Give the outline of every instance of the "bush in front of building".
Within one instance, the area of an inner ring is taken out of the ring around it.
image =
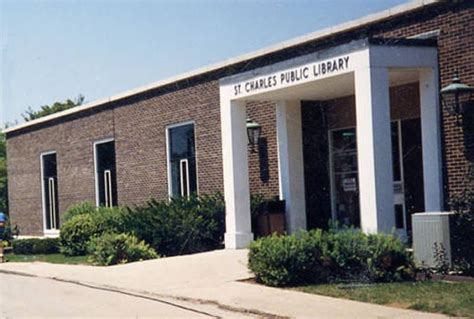
[[[324,268],[325,261],[323,257],[327,244],[324,239],[324,233],[320,230],[306,232],[301,232],[296,235],[284,236],[275,234],[268,237],[263,237],[251,243],[249,254],[249,268],[256,276],[257,281],[270,286],[282,286],[299,284],[307,282],[323,282],[325,277],[329,276],[328,268]]]
[[[319,230],[304,232],[288,236],[273,236],[259,239],[251,244],[249,255],[249,269],[255,274],[257,281],[272,286],[283,286],[346,281],[367,282],[386,282],[412,279],[414,266],[411,255],[406,251],[406,246],[392,235],[375,234],[367,235],[357,230],[347,229],[340,231],[331,230],[327,232]]]
[[[139,241],[135,236],[123,233],[119,234],[113,233],[105,233],[98,237],[93,237],[88,243],[89,260],[95,264],[105,266],[125,263],[158,258],[159,257],[155,250],[143,241]]]
[[[93,203],[88,201],[84,201],[70,206],[64,213],[62,217],[62,223],[64,223],[68,221],[74,217],[75,216],[83,214],[89,214],[95,212],[97,208],[96,207]]]
[[[455,214],[450,218],[451,246],[452,261],[455,270],[460,271],[464,275],[474,276],[474,196],[474,191],[466,191],[463,195],[454,199],[452,203],[452,208]]]
[[[62,224],[60,231],[60,251],[64,254],[68,256],[85,255],[87,252],[87,247],[88,243],[92,237],[101,235],[106,232],[126,232],[125,223],[125,212],[121,208],[115,207],[112,208],[100,207],[91,212],[76,215],[70,218],[69,220]]]
[[[193,253],[222,248],[225,225],[225,209],[223,195],[218,193],[213,195],[192,195],[188,198],[184,197],[174,198],[169,201],[161,201],[151,200],[145,205],[128,209],[127,220],[127,231],[149,244],[162,255],[170,256]]]
[[[14,254],[23,254],[27,255],[42,254],[51,254],[59,252],[59,238],[29,238],[27,239],[17,239],[12,241],[12,250]]]

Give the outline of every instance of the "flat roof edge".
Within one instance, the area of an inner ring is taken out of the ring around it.
[[[299,45],[351,30],[362,26],[371,24],[385,20],[402,14],[407,13],[435,4],[445,2],[442,0],[416,0],[403,4],[353,20],[346,22],[301,36],[264,48],[232,58],[203,67],[168,78],[114,95],[63,111],[39,118],[31,121],[25,122],[3,130],[4,134],[19,130],[66,116],[88,110],[108,103],[113,102],[154,89],[190,78],[214,71],[239,63]]]

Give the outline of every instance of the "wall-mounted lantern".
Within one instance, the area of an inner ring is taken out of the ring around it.
[[[452,82],[448,85],[442,88],[440,92],[441,93],[442,101],[443,106],[449,115],[456,116],[458,117],[462,115],[466,112],[468,108],[473,106],[473,97],[474,89],[467,85],[461,82],[456,71],[455,73]]]
[[[261,125],[248,118],[246,122],[247,133],[249,144],[251,147],[251,151],[255,153],[255,145],[259,145],[258,144],[260,138],[261,130]]]

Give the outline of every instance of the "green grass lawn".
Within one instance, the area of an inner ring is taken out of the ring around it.
[[[87,260],[87,256],[75,256],[69,257],[58,253],[59,254],[49,254],[45,255],[41,254],[35,255],[25,255],[7,254],[5,255],[7,262],[35,262],[35,261],[52,263],[63,264],[90,264]]]
[[[354,300],[402,308],[431,312],[441,313],[453,316],[462,316],[474,318],[474,283],[459,283],[426,281],[426,282],[386,283],[381,284],[363,285],[355,285],[332,284],[303,286],[294,288],[295,289],[304,292]]]

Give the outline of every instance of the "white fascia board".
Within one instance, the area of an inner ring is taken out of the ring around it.
[[[344,23],[285,41],[275,45],[220,62],[153,83],[133,89],[124,92],[110,97],[94,101],[81,106],[66,110],[8,128],[3,130],[4,133],[8,133],[65,116],[93,108],[107,103],[116,101],[141,93],[196,76],[210,72],[262,56],[292,47],[347,31],[366,25],[371,24],[399,15],[407,13],[432,4],[444,2],[441,0],[416,0],[386,10]]]

